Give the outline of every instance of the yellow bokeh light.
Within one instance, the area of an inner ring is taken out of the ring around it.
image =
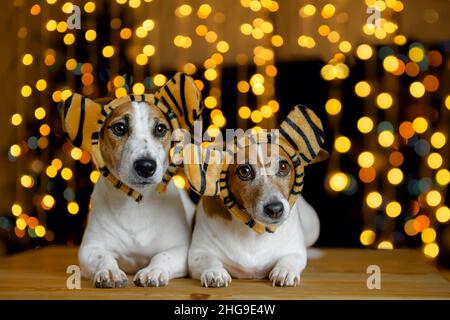
[[[423,84],[420,82],[416,81],[411,84],[409,90],[411,95],[416,98],[419,98],[423,96],[425,92],[425,88]]]
[[[52,208],[55,204],[55,200],[53,196],[47,194],[47,195],[44,196],[41,201],[41,206],[44,208],[42,209],[48,210]]]
[[[442,186],[448,185],[450,181],[450,171],[447,169],[441,169],[437,171],[436,176],[435,178],[437,183]]]
[[[75,41],[75,36],[73,34],[69,33],[65,35],[63,39],[64,44],[69,45],[73,44]]]
[[[18,215],[22,214],[23,210],[21,205],[17,203],[14,203],[11,208],[11,211],[14,216],[20,216]]]
[[[20,114],[16,113],[11,116],[11,124],[15,126],[17,126],[21,124],[23,120],[22,116]]]
[[[273,37],[272,35],[271,41],[274,47],[279,47],[283,46],[284,41],[282,37],[279,35],[274,35]]]
[[[24,55],[22,59],[22,63],[27,66],[32,64],[34,59],[32,55],[28,53]]]
[[[57,177],[56,176],[58,172],[58,170],[52,165],[51,165],[47,167],[46,171],[46,175],[51,178]]]
[[[40,225],[38,225],[39,226],[36,226],[35,230],[34,228],[36,236],[40,237],[44,237],[46,233],[46,230],[44,226]]]
[[[383,61],[383,66],[385,70],[389,72],[393,72],[397,70],[399,66],[399,61],[395,56],[389,55],[391,56],[387,56]]]
[[[115,96],[118,98],[122,97],[126,95],[127,95],[127,90],[125,88],[121,87],[122,88],[117,88],[115,91]]]
[[[371,167],[374,163],[375,162],[375,158],[373,154],[372,153],[368,151],[363,151],[358,157],[358,164],[363,168],[367,168]]]
[[[260,110],[263,117],[266,118],[270,118],[273,114],[273,112],[269,105],[265,105],[263,106],[262,106]]]
[[[217,99],[213,96],[209,96],[205,98],[204,101],[205,106],[210,109],[215,108],[217,105]]]
[[[224,53],[228,52],[229,48],[229,44],[225,41],[219,41],[216,45],[216,47],[219,52]]]
[[[329,181],[329,185],[332,190],[338,192],[342,191],[347,187],[349,183],[349,179],[347,175],[345,173],[339,172],[338,173],[334,173],[331,177]]]
[[[362,44],[357,47],[356,52],[357,57],[362,60],[367,60],[371,58],[373,54],[373,50],[372,47],[366,44]]]
[[[205,78],[210,81],[212,81],[216,79],[218,74],[217,75],[217,71],[214,69],[210,69],[212,68],[208,69],[204,72],[204,74]]]
[[[136,59],[135,59],[137,64],[142,66],[147,64],[148,63],[148,59],[147,55],[146,55],[143,53],[136,55]]]
[[[450,219],[450,210],[448,207],[444,206],[442,206],[437,209],[435,213],[436,219],[441,223],[445,223],[449,221]]]
[[[13,157],[17,157],[21,155],[22,151],[21,147],[17,144],[15,144],[10,147],[9,152]]]
[[[328,114],[332,115],[336,115],[340,113],[342,108],[341,102],[338,99],[332,98],[328,100],[325,105],[325,108]]]
[[[70,153],[72,158],[75,160],[77,160],[81,159],[82,155],[82,150],[76,147],[74,147],[71,151]]]
[[[398,217],[400,214],[402,209],[401,204],[395,201],[391,201],[393,202],[388,203],[386,207],[386,215],[392,218]]]
[[[113,56],[115,51],[113,46],[109,45],[103,48],[102,53],[104,57],[109,58]]]
[[[68,203],[67,208],[68,212],[73,215],[76,215],[79,211],[79,206],[76,202],[72,201]]]
[[[446,143],[446,137],[444,133],[440,132],[435,132],[431,137],[430,141],[433,147],[437,149],[439,149],[443,147]]]
[[[32,177],[28,175],[22,175],[20,180],[23,187],[28,188],[28,189],[33,187],[34,185],[34,181],[33,177]]]
[[[212,7],[208,4],[201,4],[197,12],[198,17],[202,19],[206,19],[210,15],[212,11]]]
[[[368,246],[374,243],[376,236],[375,232],[372,230],[365,230],[361,233],[360,237],[360,241],[362,245]]]
[[[28,85],[24,85],[21,90],[21,95],[24,97],[29,97],[32,93],[32,88]]]
[[[180,189],[184,189],[186,185],[186,182],[183,176],[179,175],[174,175],[173,177],[173,181],[176,187]]]
[[[379,94],[376,99],[377,104],[379,108],[383,109],[387,109],[391,107],[393,102],[393,100],[392,96],[388,93],[384,92],[384,93]]]
[[[349,138],[344,136],[340,136],[338,137],[337,137],[334,144],[334,148],[340,153],[345,153],[349,151],[351,147],[351,142]]]
[[[251,113],[251,109],[250,108],[246,106],[241,106],[243,107],[240,107],[238,112],[239,116],[243,119],[247,119],[250,118]]]
[[[156,86],[160,86],[160,87],[164,85],[167,81],[167,79],[165,75],[161,74],[157,74],[156,76],[155,74],[153,81]]]
[[[427,158],[427,163],[429,167],[433,169],[437,169],[441,167],[443,163],[443,159],[441,155],[439,153],[433,152],[435,153],[431,153]]]
[[[381,206],[383,200],[381,195],[379,192],[373,191],[368,194],[366,198],[366,202],[369,207],[373,209],[375,209]]]
[[[425,245],[423,251],[424,253],[427,257],[432,259],[437,257],[439,253],[439,248],[437,244],[434,243],[430,243]]]
[[[314,15],[316,12],[316,8],[315,6],[311,4],[307,4],[299,10],[299,15],[302,17],[308,17]]]
[[[365,81],[361,81],[356,84],[354,89],[356,94],[360,97],[366,97],[370,95],[371,91],[371,87],[369,83]]]
[[[18,218],[16,221],[16,227],[20,230],[25,230],[26,226],[27,226],[27,222],[22,218]]]
[[[436,237],[436,232],[434,229],[430,228],[426,228],[426,229],[422,231],[421,237],[423,242],[426,243],[430,243],[434,241],[435,241]]]
[[[422,61],[425,55],[424,51],[422,48],[418,47],[414,47],[409,50],[408,55],[411,60],[418,63]]]
[[[335,15],[336,10],[335,6],[331,4],[326,4],[322,9],[321,14],[324,19],[328,19],[332,17],[333,17],[334,13]]]
[[[154,29],[155,25],[155,22],[151,19],[147,19],[143,21],[142,26],[146,31],[150,31]]]
[[[39,120],[40,120],[44,119],[47,114],[47,113],[44,108],[40,107],[34,110],[34,117]]]
[[[254,123],[258,123],[262,121],[263,119],[263,117],[260,111],[259,110],[255,110],[251,112],[251,119]]]
[[[390,131],[386,130],[381,132],[380,132],[378,136],[378,142],[381,146],[386,148],[391,146],[394,142],[395,138],[393,133]]]
[[[351,51],[352,47],[351,43],[348,41],[342,41],[339,45],[339,51],[340,49],[343,53],[347,53]]]
[[[389,241],[383,241],[378,244],[377,248],[383,250],[392,250],[393,248],[393,244]]]
[[[141,83],[138,82],[133,85],[132,90],[134,94],[144,94],[145,90],[145,86]]]
[[[86,31],[85,35],[85,39],[88,41],[94,41],[96,39],[97,35],[95,30],[91,29],[90,29]]]
[[[429,206],[433,207],[437,206],[441,203],[442,199],[442,196],[439,191],[435,190],[432,190],[428,192],[426,196],[426,201]]]
[[[389,170],[387,174],[387,178],[390,184],[396,185],[400,184],[403,180],[404,176],[402,170],[398,168],[393,168]]]
[[[143,48],[143,52],[146,56],[150,57],[154,55],[156,51],[156,48],[152,45],[145,45]]]
[[[422,117],[418,117],[414,119],[412,124],[414,131],[420,134],[424,133],[428,128],[428,121],[424,118]]]
[[[73,175],[73,173],[71,169],[69,168],[63,168],[61,171],[61,177],[65,180],[67,181],[71,179]]]
[[[90,177],[91,182],[95,184],[96,183],[97,183],[101,175],[99,171],[97,170],[95,170],[91,172]]]
[[[370,118],[366,116],[362,117],[358,120],[357,125],[359,131],[366,134],[370,132],[373,129],[374,125],[373,120]]]

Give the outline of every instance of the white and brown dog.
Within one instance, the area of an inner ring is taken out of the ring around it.
[[[127,285],[127,273],[135,274],[134,283],[139,286],[166,286],[170,279],[187,275],[187,256],[191,235],[191,225],[195,207],[184,190],[179,189],[169,182],[171,173],[165,176],[166,169],[176,170],[169,164],[169,151],[171,147],[171,134],[175,128],[189,128],[192,122],[199,117],[201,106],[200,95],[193,80],[183,74],[178,74],[155,94],[139,95],[129,95],[102,105],[79,95],[75,95],[64,105],[64,129],[73,143],[92,152],[95,163],[103,175],[96,184],[91,199],[91,208],[87,225],[79,251],[79,262],[84,276],[93,280],[95,286],[105,288],[123,287]],[[156,189],[162,181],[168,184],[166,193],[158,193]],[[82,123],[83,117],[85,122],[74,129],[77,123]]]
[[[319,236],[320,226],[318,217],[315,211],[300,194],[303,184],[304,166],[325,159],[328,153],[321,149],[323,142],[323,132],[321,122],[310,109],[298,105],[282,124],[275,136],[277,143],[272,135],[246,136],[245,139],[238,139],[227,148],[234,151],[222,153],[219,165],[213,162],[218,158],[211,153],[206,156],[203,149],[203,159],[209,158],[209,165],[185,165],[185,171],[193,189],[199,193],[204,195],[197,209],[195,226],[188,258],[190,273],[193,278],[200,279],[202,285],[208,287],[223,287],[229,285],[232,278],[260,279],[269,277],[275,286],[296,286],[299,282],[301,273],[307,262],[307,247],[312,246]],[[228,161],[226,155],[233,154],[232,161]]]

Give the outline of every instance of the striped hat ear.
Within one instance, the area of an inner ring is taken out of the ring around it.
[[[86,150],[90,150],[92,145],[92,133],[96,130],[97,122],[100,116],[102,109],[101,105],[79,94],[75,93],[64,102],[61,115],[62,119],[62,127],[68,138],[74,146]]]
[[[179,72],[164,85],[159,91],[155,93],[155,97],[170,109],[174,114],[178,120],[180,127],[189,130],[193,127],[195,119],[196,120],[200,118],[203,105],[200,92],[197,87],[193,79],[183,73]]]
[[[279,129],[280,137],[284,138],[299,154],[305,165],[315,162],[318,162],[314,160],[317,159],[328,153],[325,151],[321,152],[324,141],[324,133],[321,121],[311,109],[301,105],[297,105],[288,115],[286,119],[281,124]]]
[[[200,195],[209,196],[219,195],[220,191],[218,186],[221,172],[224,165],[223,156],[223,152],[212,148],[203,148],[197,144],[187,144],[183,150],[183,158],[185,175],[189,182],[191,189]]]

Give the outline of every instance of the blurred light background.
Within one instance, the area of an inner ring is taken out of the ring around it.
[[[213,137],[223,128],[274,128],[296,103],[310,106],[323,120],[326,132],[326,147],[331,153],[330,160],[307,169],[305,196],[319,212],[322,228],[318,246],[366,247],[387,250],[410,247],[417,248],[429,259],[450,267],[450,211],[448,207],[450,96],[450,22],[447,17],[450,10],[450,2],[445,0],[412,1],[386,0],[316,0],[113,0],[107,1],[13,0],[1,2],[1,75],[3,91],[1,152],[0,253],[5,254],[50,244],[79,245],[87,216],[90,193],[100,174],[92,167],[89,154],[71,146],[61,134],[57,105],[75,91],[92,98],[121,96],[133,92],[138,94],[155,90],[177,71],[183,71],[193,76],[202,92],[206,109],[204,117],[209,135]],[[67,22],[74,10],[73,4],[80,8],[80,29],[71,29]],[[174,182],[181,188],[186,186],[184,178],[177,175]]]

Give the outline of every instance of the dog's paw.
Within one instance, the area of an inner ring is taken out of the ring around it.
[[[167,286],[169,282],[169,272],[162,268],[157,267],[155,268],[145,268],[138,271],[134,278],[134,285],[142,287],[158,287]]]
[[[232,279],[228,272],[223,268],[214,268],[204,271],[201,275],[201,285],[205,287],[212,287],[217,288],[224,287],[228,287],[232,280]]]
[[[269,275],[269,279],[272,281],[272,285],[275,286],[282,286],[289,287],[296,286],[299,284],[300,280],[300,276],[299,272],[295,270],[291,270],[283,267],[279,267],[275,266],[272,270]]]
[[[95,287],[100,288],[122,288],[127,286],[128,280],[126,274],[122,270],[118,269],[113,270],[111,269],[101,269],[94,275],[93,282]]]

